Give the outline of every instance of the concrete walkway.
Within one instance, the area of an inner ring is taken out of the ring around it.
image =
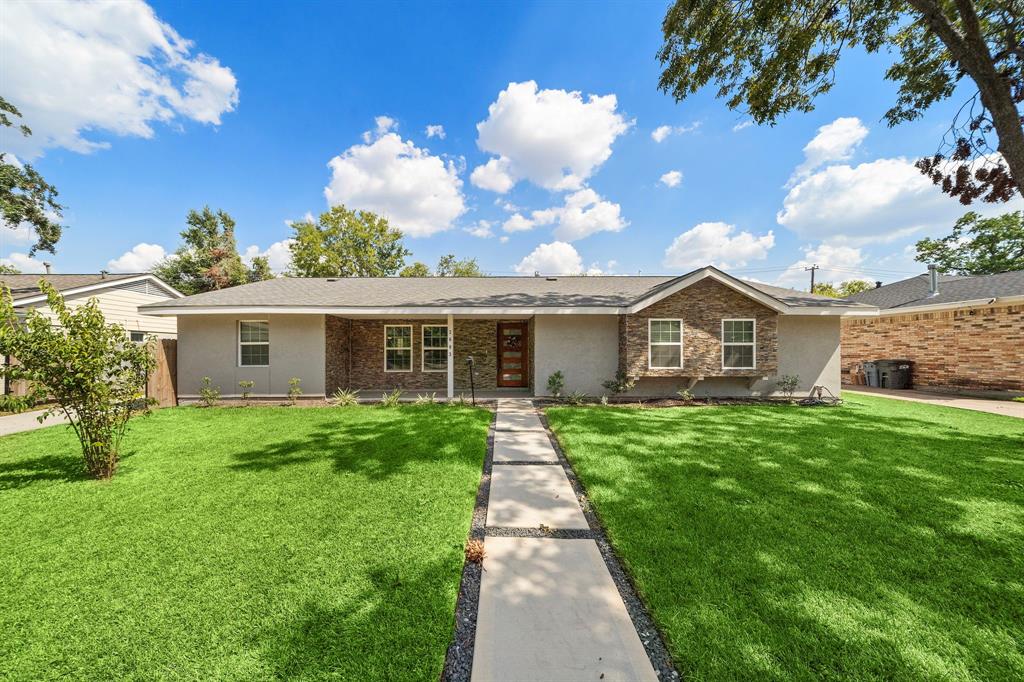
[[[68,422],[65,416],[62,412],[49,417],[41,423],[38,421],[38,417],[43,414],[44,410],[38,410],[23,413],[0,416],[0,436],[8,435],[25,431],[29,431]]]
[[[964,397],[953,394],[934,393],[918,390],[899,390],[859,386],[855,389],[844,388],[843,392],[880,396],[895,399],[984,412],[1020,418],[1024,418],[1024,403],[1007,400],[1000,400]]]
[[[580,680],[658,680],[657,675],[594,538],[567,475],[530,400],[499,400],[494,438],[494,455],[485,532],[485,551],[472,670],[473,681]]]

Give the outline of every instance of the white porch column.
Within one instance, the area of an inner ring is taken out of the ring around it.
[[[454,328],[453,315],[448,313],[447,320],[447,397],[450,399],[454,397]]]

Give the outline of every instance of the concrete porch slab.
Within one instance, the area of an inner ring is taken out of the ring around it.
[[[526,465],[522,466],[495,466],[492,471],[486,525],[494,527],[515,527],[538,528],[541,524],[554,529],[585,529],[589,528],[566,474],[560,465]]]
[[[472,676],[476,681],[573,681],[658,680],[654,670],[594,540],[488,537],[481,586]]]
[[[545,431],[514,431],[505,433],[494,441],[493,461],[497,464],[513,461],[547,462],[556,461],[558,457]]]

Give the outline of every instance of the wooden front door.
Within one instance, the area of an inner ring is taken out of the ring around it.
[[[500,322],[497,326],[497,353],[498,361],[497,386],[502,387],[528,387],[528,321],[519,322]]]

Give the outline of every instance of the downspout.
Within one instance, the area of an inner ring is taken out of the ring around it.
[[[346,386],[347,390],[351,390],[352,386],[351,374],[352,366],[352,318],[347,318],[348,325],[347,336],[347,357],[346,380]]]

